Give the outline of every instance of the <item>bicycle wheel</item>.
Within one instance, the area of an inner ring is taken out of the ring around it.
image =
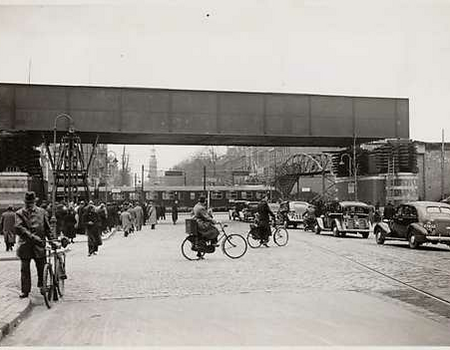
[[[43,284],[41,288],[41,294],[43,295],[46,306],[50,309],[53,301],[54,295],[54,278],[52,270],[50,265],[46,264],[44,267],[43,276]]]
[[[202,259],[205,253],[203,252],[197,252],[199,251],[193,249],[194,245],[193,240],[194,242],[195,237],[191,236],[187,236],[182,243],[181,248],[182,255],[188,260],[192,261]]]
[[[289,237],[288,231],[283,227],[278,227],[275,231],[273,235],[274,242],[279,246],[284,246],[288,243]]]
[[[247,249],[247,242],[243,236],[238,234],[233,234],[226,236],[222,244],[222,249],[224,253],[224,254],[233,259],[236,259],[241,257],[246,253]]]
[[[65,255],[62,254],[57,261],[58,266],[56,267],[55,272],[55,284],[57,292],[59,296],[59,297],[63,297],[65,289],[65,278],[62,278],[62,275],[65,275]]]
[[[261,245],[261,240],[257,239],[256,240],[250,232],[247,235],[247,241],[248,245],[252,248],[259,248]]]

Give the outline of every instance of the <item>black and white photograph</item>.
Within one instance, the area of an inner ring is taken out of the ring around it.
[[[53,348],[121,347],[252,348],[440,347],[450,349],[450,0],[0,0],[0,347],[15,349],[26,347]]]

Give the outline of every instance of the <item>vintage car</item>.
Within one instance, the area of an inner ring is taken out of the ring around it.
[[[442,202],[416,201],[403,204],[398,207],[396,212],[391,220],[385,220],[374,225],[374,232],[377,244],[382,244],[387,240],[399,240],[408,241],[409,247],[414,249],[425,243],[434,243],[432,244],[442,243],[447,244],[450,248],[450,205]]]
[[[230,205],[233,207],[229,210],[229,219],[232,220],[237,220],[242,221],[244,220],[244,216],[243,211],[246,207],[247,205],[247,201],[239,200],[233,200],[235,201],[230,201]]]
[[[285,228],[294,227],[292,228],[297,228],[297,226],[302,225],[304,221],[304,216],[307,211],[310,204],[306,202],[302,201],[288,201],[280,203],[280,212]]]
[[[348,233],[361,234],[363,238],[368,238],[369,234],[370,226],[369,218],[370,206],[362,202],[350,201],[344,201],[340,202],[334,202],[327,205],[326,208],[325,213],[316,219],[316,224],[314,229],[316,234],[320,234],[323,231],[332,231],[335,237],[344,236]]]
[[[243,221],[248,222],[253,222],[255,218],[255,214],[257,213],[258,209],[259,202],[257,201],[248,201],[247,203],[246,201],[246,206],[243,210]]]

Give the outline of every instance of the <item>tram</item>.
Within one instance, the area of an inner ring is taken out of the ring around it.
[[[134,187],[120,187],[110,188],[100,187],[93,192],[93,198],[107,202],[120,204],[124,202],[137,201],[147,201],[152,200],[158,205],[169,207],[177,200],[180,211],[184,209],[189,210],[198,202],[200,196],[204,196],[208,198],[210,208],[219,211],[225,211],[229,209],[233,206],[235,201],[258,201],[267,193],[272,200],[280,199],[281,193],[276,190],[272,187],[263,185],[243,185],[239,186],[208,186],[205,191],[202,186],[147,186],[143,189]]]

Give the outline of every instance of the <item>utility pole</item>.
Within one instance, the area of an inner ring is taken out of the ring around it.
[[[442,136],[441,155],[441,200],[443,200],[445,195],[444,187],[445,185],[444,181],[445,163],[445,142],[444,129],[442,129]]]
[[[144,201],[144,166],[142,163],[141,170],[141,201]]]
[[[357,171],[356,152],[356,133],[354,134],[353,143],[353,163],[354,181],[354,191],[355,201],[359,200],[358,199],[358,192],[357,175]]]
[[[203,190],[206,191],[206,167],[204,164],[203,169]]]

